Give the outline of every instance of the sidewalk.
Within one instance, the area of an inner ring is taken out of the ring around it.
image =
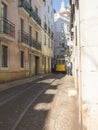
[[[28,78],[21,79],[8,82],[4,83],[0,83],[0,92],[10,88],[17,87],[15,86],[21,85],[27,83],[29,83],[35,80],[43,77],[49,74],[44,74],[46,75],[39,75]]]
[[[74,80],[72,76],[66,76],[61,79],[60,84],[58,87],[58,91],[53,101],[50,112],[49,113],[48,119],[47,121],[46,130],[79,130],[78,119],[78,102],[77,95],[76,91],[74,87]]]

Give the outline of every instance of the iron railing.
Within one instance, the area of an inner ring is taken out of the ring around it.
[[[50,28],[48,26],[48,33],[50,36]]]
[[[28,33],[27,33],[23,31],[19,31],[19,42],[22,43],[26,43],[24,44],[29,45],[29,37]]]
[[[15,26],[12,22],[7,19],[2,17],[1,19],[0,17],[0,34],[5,34],[13,38],[15,38]]]
[[[30,16],[31,17],[41,26],[41,20],[37,13],[34,11],[33,6],[32,8],[30,2],[26,1],[28,0],[18,0],[18,5],[19,7],[23,7],[28,13]]]
[[[32,47],[33,47],[38,50],[41,50],[41,44],[34,39],[33,40]]]
[[[19,7],[23,7],[29,14],[30,12],[30,2],[29,2],[26,0],[18,0],[18,5]]]
[[[36,13],[32,7],[30,9],[30,17],[32,17],[41,27],[41,20],[37,13]]]
[[[51,37],[53,40],[53,35],[54,35],[52,31],[51,33]]]
[[[21,43],[25,43],[26,45],[30,45],[29,46],[34,48],[38,50],[41,50],[41,44],[34,39],[26,33],[24,32],[19,31],[19,42]]]
[[[47,32],[47,25],[45,21],[44,26],[44,28]]]

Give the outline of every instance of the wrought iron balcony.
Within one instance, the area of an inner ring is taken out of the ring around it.
[[[28,33],[27,33],[23,31],[19,31],[19,42],[21,43],[25,43],[23,44],[29,45],[29,37]]]
[[[31,46],[38,50],[41,50],[41,44],[34,39],[32,39],[32,41]]]
[[[50,36],[50,28],[48,26],[48,33]]]
[[[41,20],[37,13],[35,12],[34,16],[34,20],[41,26]]]
[[[30,17],[32,17],[41,27],[41,20],[37,13],[36,13],[32,7],[30,9]]]
[[[51,37],[53,40],[53,35],[54,35],[52,31],[51,33]]]
[[[47,25],[45,21],[44,25],[44,29],[47,30]]]
[[[11,38],[15,38],[15,26],[12,22],[7,19],[3,18],[0,18],[0,35],[3,34],[4,34],[11,37]]]
[[[18,0],[18,6],[24,8],[29,14],[30,12],[30,2],[29,2],[26,0]]]

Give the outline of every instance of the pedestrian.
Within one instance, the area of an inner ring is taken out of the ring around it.
[[[67,73],[68,75],[72,75],[72,62],[69,62],[67,65]]]
[[[67,63],[67,75],[69,75],[69,63]]]

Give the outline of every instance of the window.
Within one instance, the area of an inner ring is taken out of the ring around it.
[[[29,41],[30,47],[32,44],[32,28],[33,27],[29,26]]]
[[[24,26],[24,20],[20,18],[20,28],[21,38],[21,42],[23,42],[24,38],[23,34]]]
[[[36,34],[36,42],[38,42],[38,32],[36,30],[35,34],[36,32],[35,36]]]
[[[7,21],[6,23],[7,15],[7,5],[6,4],[2,2],[1,6],[2,10],[1,8],[2,14],[2,16],[4,20],[3,21],[3,32],[7,34],[9,33],[9,29],[8,31],[9,27]]]
[[[44,35],[44,43],[46,46],[46,35]]]
[[[6,4],[2,2],[2,14],[3,18],[6,18],[7,20],[7,5]]]
[[[23,67],[24,69],[24,52],[22,51],[20,51],[20,61],[21,65],[20,63],[22,69]]]
[[[36,14],[38,14],[38,8],[36,6],[35,9]]]
[[[33,27],[29,26],[29,33],[30,39],[32,36],[32,28]]]
[[[4,45],[2,45],[2,67],[8,67],[8,47]]]
[[[20,24],[21,28],[20,26],[21,32],[23,32],[24,28],[24,21],[21,17],[20,19]]]

